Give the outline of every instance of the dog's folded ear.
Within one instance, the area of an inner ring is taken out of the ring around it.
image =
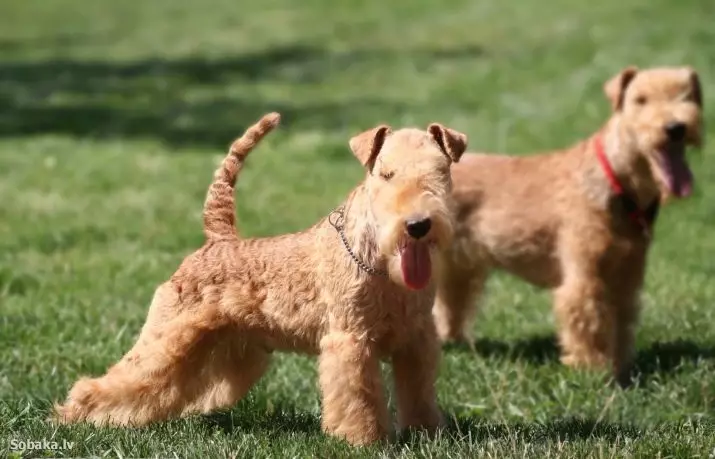
[[[428,126],[428,131],[437,143],[442,151],[454,162],[458,162],[460,158],[467,148],[467,142],[468,140],[466,135],[437,123],[433,123]]]
[[[611,103],[613,111],[619,111],[622,107],[626,89],[638,72],[638,68],[634,66],[629,66],[624,69],[605,83],[604,88],[604,92]]]
[[[371,171],[375,163],[376,158],[384,143],[386,136],[392,132],[391,128],[386,125],[381,125],[370,130],[366,131],[351,138],[349,142],[350,147],[354,154],[365,168]]]
[[[697,71],[692,68],[688,68],[690,76],[691,86],[692,84],[693,99],[696,103],[702,110],[703,107],[703,100],[702,89],[699,76]]]

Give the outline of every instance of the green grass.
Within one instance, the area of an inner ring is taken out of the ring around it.
[[[435,440],[414,436],[387,445],[356,449],[321,434],[314,360],[283,354],[247,398],[228,411],[169,422],[144,429],[97,429],[86,426],[53,427],[43,422],[52,401],[61,399],[78,375],[101,373],[130,347],[142,324],[153,289],[173,272],[182,258],[202,243],[200,211],[211,173],[229,142],[262,113],[276,109],[284,114],[284,125],[255,152],[238,186],[239,224],[244,235],[271,235],[305,228],[332,209],[363,174],[347,147],[349,136],[380,123],[424,126],[436,120],[469,134],[471,148],[522,153],[569,144],[595,130],[609,114],[602,83],[625,65],[691,64],[700,71],[709,108],[715,100],[715,30],[712,26],[715,4],[710,0],[610,0],[434,1],[146,0],[47,0],[0,2],[0,457],[9,454],[11,440],[74,440],[72,450],[24,453],[61,456],[300,457],[460,457],[561,456],[708,457],[715,448],[715,238],[715,174],[711,146],[690,156],[698,186],[695,197],[664,210],[649,261],[644,312],[638,336],[639,385],[626,391],[603,385],[602,376],[571,371],[558,365],[548,295],[502,275],[490,281],[488,302],[477,324],[477,353],[454,347],[445,351],[438,387],[440,401],[451,422]],[[707,115],[708,134],[715,134],[712,115]]]

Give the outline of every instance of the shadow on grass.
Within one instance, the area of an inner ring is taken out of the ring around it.
[[[90,137],[154,137],[176,146],[189,144],[223,148],[249,124],[269,110],[283,113],[283,129],[341,129],[349,125],[370,126],[410,111],[410,104],[381,97],[352,97],[348,94],[333,94],[326,88],[317,100],[291,96],[306,93],[305,84],[314,87],[357,65],[359,69],[380,68],[381,63],[401,59],[409,61],[417,69],[429,69],[438,60],[471,59],[484,53],[481,48],[404,50],[357,50],[337,54],[314,46],[290,45],[219,59],[197,57],[177,59],[154,58],[130,62],[90,61],[63,59],[36,61],[12,60],[0,61],[0,137],[51,133]],[[277,96],[251,89],[257,82],[264,84],[274,82],[283,92]],[[23,43],[0,42],[0,49],[21,48]]]
[[[272,432],[284,431],[308,433],[319,433],[321,429],[319,418],[308,412],[302,412],[290,406],[284,405],[278,405],[267,414],[265,410],[245,409],[238,411],[223,411],[203,416],[204,423],[212,427],[217,428],[226,433],[230,433],[236,430],[247,431]]]
[[[710,361],[715,360],[715,346],[702,344],[689,340],[676,340],[668,342],[654,342],[647,348],[638,351],[632,372],[634,379],[641,384],[645,384],[653,377],[657,375],[672,375],[678,373],[683,364],[694,364],[704,361]]]
[[[556,337],[550,334],[549,336],[537,336],[518,340],[511,342],[497,340],[486,338],[481,338],[474,341],[471,345],[467,343],[451,343],[444,345],[447,352],[475,352],[481,356],[487,358],[498,358],[516,361],[523,361],[535,364],[542,364],[553,361],[558,361],[559,357],[559,350]]]
[[[442,432],[457,441],[466,436],[475,442],[514,437],[520,441],[534,442],[547,440],[560,441],[572,441],[590,438],[599,438],[611,441],[622,437],[635,438],[639,437],[639,430],[632,425],[610,423],[588,418],[579,418],[573,417],[556,419],[543,423],[513,422],[507,423],[494,423],[478,417],[448,415],[448,421]],[[317,416],[286,406],[280,406],[268,414],[261,411],[243,410],[239,412],[224,412],[203,416],[204,420],[209,427],[218,428],[227,435],[237,430],[264,433],[297,432],[319,436],[321,432],[320,420]],[[397,436],[395,443],[399,445],[415,442],[423,438],[421,432],[407,431]]]
[[[681,366],[688,363],[697,363],[704,360],[715,360],[715,346],[705,345],[689,340],[676,340],[667,342],[658,341],[651,343],[648,347],[637,351],[632,372],[632,377],[641,383],[645,383],[652,377],[656,375],[671,375],[677,373]],[[476,340],[473,344],[473,350],[482,357],[491,358],[491,357],[526,362],[537,365],[553,362],[558,362],[560,353],[557,339],[553,334],[522,339],[510,342],[482,338]],[[465,343],[445,345],[445,351],[450,352],[472,352],[472,347]]]

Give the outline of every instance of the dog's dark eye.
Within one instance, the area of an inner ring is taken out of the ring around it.
[[[389,181],[394,175],[394,171],[390,171],[384,172],[384,171],[380,173],[380,175],[384,180]]]
[[[647,98],[644,96],[639,96],[635,98],[635,103],[638,105],[645,105],[647,102]]]

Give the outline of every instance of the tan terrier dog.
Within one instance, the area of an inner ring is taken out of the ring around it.
[[[274,349],[319,354],[319,382],[322,395],[322,424],[324,431],[360,445],[386,438],[391,427],[380,371],[380,359],[392,360],[399,423],[403,427],[434,429],[442,422],[434,388],[439,358],[439,344],[431,314],[436,283],[431,280],[452,237],[451,188],[450,166],[466,149],[466,136],[435,123],[426,131],[405,128],[394,132],[384,125],[350,139],[350,148],[368,171],[365,180],[353,190],[337,211],[301,233],[256,239],[241,239],[236,232],[233,194],[236,178],[249,151],[279,122],[279,114],[268,114],[234,143],[210,187],[204,211],[206,245],[185,259],[176,273],[156,290],[145,324],[135,346],[101,378],[77,380],[64,405],[56,406],[55,418],[64,423],[86,420],[96,424],[139,425],[195,412],[203,413],[238,402],[264,373]]]
[[[604,90],[612,105],[613,116],[595,135],[566,150],[524,157],[468,154],[452,169],[457,216],[454,245],[440,285],[434,311],[438,332],[443,340],[462,340],[489,273],[496,269],[505,270],[537,286],[550,289],[554,296],[554,309],[560,331],[563,364],[579,367],[611,367],[619,382],[626,383],[634,351],[634,332],[639,312],[638,297],[643,281],[652,228],[661,201],[672,196],[680,198],[691,194],[693,179],[684,155],[686,146],[701,144],[702,93],[697,73],[689,68],[665,68],[642,70],[630,66],[606,83]]]

